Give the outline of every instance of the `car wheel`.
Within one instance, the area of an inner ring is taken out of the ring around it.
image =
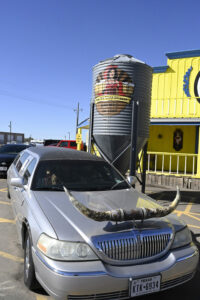
[[[27,231],[26,235],[24,249],[24,282],[27,287],[31,290],[33,290],[37,288],[37,281],[35,275],[35,270],[33,262],[31,246],[31,241],[29,235]]]

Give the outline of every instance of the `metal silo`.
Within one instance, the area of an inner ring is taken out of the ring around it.
[[[150,107],[151,99],[152,71],[151,67],[129,55],[117,55],[112,58],[104,60],[93,67],[93,88],[90,120],[90,134],[92,142],[96,145],[101,155],[108,160],[114,165],[124,174],[130,167],[131,147],[134,135],[136,133],[136,156],[146,142],[149,134]]]

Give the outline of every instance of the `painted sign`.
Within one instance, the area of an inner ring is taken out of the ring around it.
[[[194,85],[194,93],[198,101],[200,102],[200,72],[199,72],[196,77]]]
[[[192,65],[187,71],[184,76],[183,83],[183,89],[187,97],[191,97],[190,86],[190,79],[191,71],[193,70]],[[195,80],[193,84],[194,84],[194,94],[198,102],[200,103],[200,72],[198,72],[195,78]]]
[[[173,147],[176,151],[180,151],[183,147],[183,131],[181,129],[177,129],[174,131],[173,138]]]

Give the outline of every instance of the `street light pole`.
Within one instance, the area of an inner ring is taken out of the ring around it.
[[[75,109],[73,110],[77,113],[76,122],[76,135],[78,132],[79,118],[79,112],[83,110],[79,108],[79,103],[78,101],[77,109]]]
[[[70,132],[67,132],[69,136],[69,141],[70,139]]]

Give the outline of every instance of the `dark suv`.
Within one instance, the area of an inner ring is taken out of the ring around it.
[[[7,144],[0,147],[0,175],[6,177],[7,171],[9,167],[17,155],[18,153],[27,148],[33,145],[17,144]]]

